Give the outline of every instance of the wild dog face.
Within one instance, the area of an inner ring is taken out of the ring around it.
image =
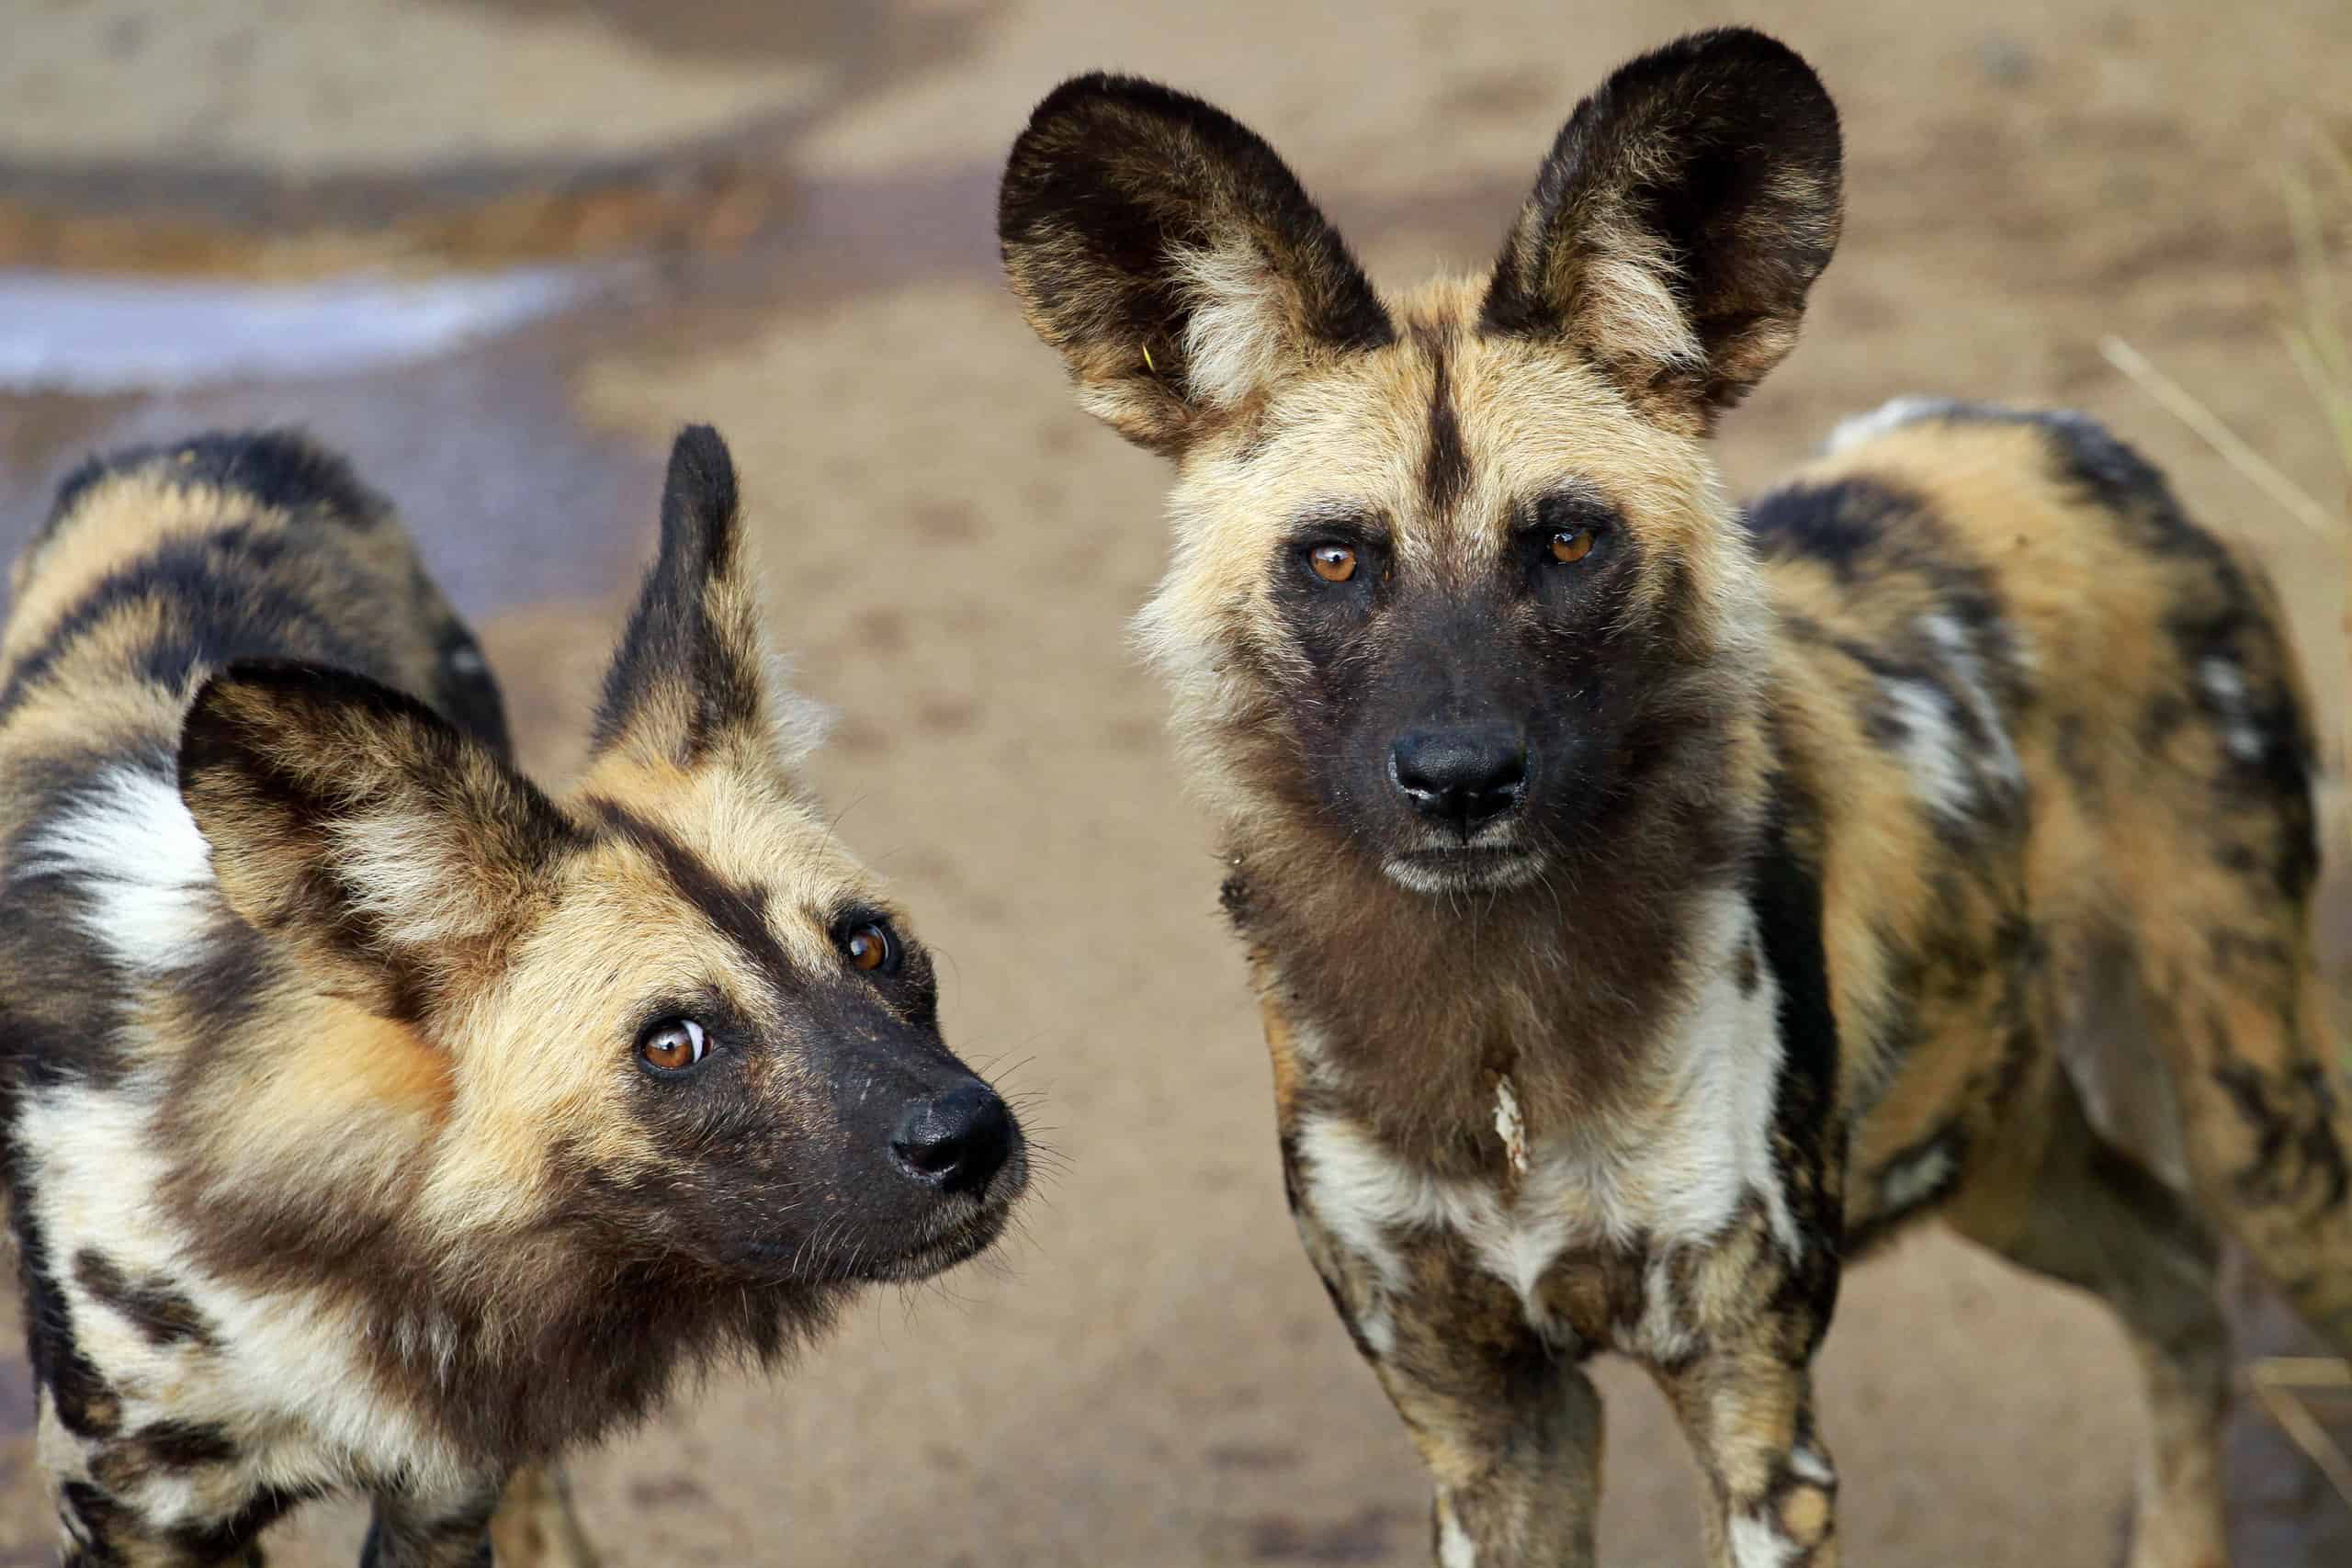
[[[192,1141],[193,1183],[249,1186],[257,1147],[289,1151],[267,1207],[221,1192],[215,1240],[247,1225],[256,1255],[315,1186],[321,1211],[349,1214],[361,1153],[292,1134],[315,1116],[301,1095],[340,1074],[369,1083],[371,1104],[430,1149],[401,1227],[413,1244],[458,1246],[475,1268],[540,1272],[548,1297],[659,1283],[681,1340],[697,1302],[755,1312],[763,1292],[808,1293],[845,1280],[919,1278],[985,1247],[1026,1180],[1023,1135],[1005,1104],[943,1043],[932,961],[895,905],[839,845],[793,773],[808,728],[771,687],[728,452],[713,432],[695,428],[677,441],[663,497],[661,547],[605,683],[591,767],[572,793],[556,801],[417,701],[356,676],[295,664],[234,664],[204,685],[185,719],[179,786],[229,908],[298,959],[312,984],[379,1023],[349,1032],[349,1057],[305,1073],[278,1062],[203,1077],[176,1119]],[[503,1237],[494,1264],[474,1257],[481,1236]]]
[[[1831,101],[1800,59],[1758,34],[1698,34],[1621,68],[1566,123],[1491,274],[1384,299],[1284,165],[1261,139],[1204,102],[1131,77],[1081,76],[1045,99],[1013,149],[1001,195],[1000,231],[1011,279],[1035,329],[1066,356],[1082,403],[1136,442],[1175,458],[1175,561],[1140,624],[1146,649],[1177,687],[1180,726],[1227,815],[1373,861],[1392,881],[1422,892],[1513,887],[1618,838],[1631,810],[1676,811],[1651,781],[1717,779],[1757,675],[1760,602],[1748,550],[1718,498],[1702,436],[1792,346],[1808,288],[1828,260],[1840,224],[1839,137]]]

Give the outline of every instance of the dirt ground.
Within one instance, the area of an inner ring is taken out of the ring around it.
[[[667,5],[661,0],[265,0],[195,6],[29,0],[10,8],[0,62],[0,265],[281,277],[338,268],[597,257],[592,303],[491,343],[407,368],[95,397],[0,393],[0,545],[12,552],[62,469],[92,446],[207,425],[298,418],[345,447],[403,505],[438,573],[481,626],[537,768],[559,777],[581,749],[588,693],[650,532],[660,454],[679,421],[713,420],[734,443],[762,541],[777,637],[840,722],[818,773],[847,838],[893,879],[942,953],[949,1038],[1020,1093],[1063,1164],[995,1262],[908,1295],[879,1294],[787,1380],[718,1379],[656,1426],[579,1463],[582,1501],[614,1563],[1380,1564],[1426,1560],[1425,1489],[1410,1450],[1300,1258],[1281,1199],[1262,1051],[1215,897],[1219,873],[1161,734],[1162,700],[1126,652],[1125,626],[1161,566],[1160,470],[1080,414],[1000,287],[989,228],[995,166],[1030,102],[1071,70],[1115,64],[1205,91],[1274,140],[1384,279],[1484,262],[1575,98],[1624,54],[1730,13],[1681,1],[1317,8],[1208,0],[1166,9],[1063,0]],[[2107,367],[2098,339],[2121,333],[2309,487],[2342,482],[2276,328],[2292,254],[2273,175],[2314,120],[2352,146],[2343,87],[2352,12],[2339,2],[1923,7],[1792,0],[1744,11],[1809,54],[1840,99],[1849,143],[1849,226],[1795,356],[1726,427],[1722,457],[1735,490],[1752,489],[1849,412],[1917,389],[2085,406],[2166,464],[2197,513],[2260,541],[2288,588],[2331,730],[2345,709],[2342,556],[2298,529]],[[2098,1308],[1931,1233],[1853,1274],[1822,1364],[1824,1425],[1841,1462],[1848,1561],[1939,1568],[2110,1562],[2129,1495],[2138,1410],[2123,1345]],[[1657,1398],[1627,1369],[1612,1367],[1604,1557],[1625,1565],[1696,1562],[1698,1484]],[[2232,1438],[2243,1565],[2352,1562],[2352,1517],[2264,1423],[2242,1416]],[[0,1374],[0,1565],[46,1560],[20,1364]],[[358,1516],[343,1507],[290,1525],[274,1563],[350,1562]],[[2249,1293],[2249,1333],[2286,1344],[2274,1313]]]

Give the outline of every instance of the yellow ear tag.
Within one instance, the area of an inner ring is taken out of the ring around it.
[[[1148,343],[1142,345],[1142,353],[1148,372],[1157,375],[1157,368],[1152,357]]]

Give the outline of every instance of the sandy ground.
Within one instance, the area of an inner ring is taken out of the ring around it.
[[[0,544],[13,548],[59,470],[91,446],[208,424],[306,419],[401,501],[437,570],[481,625],[537,768],[558,777],[577,754],[589,690],[650,532],[660,452],[678,421],[717,421],[744,468],[781,641],[841,721],[819,775],[849,840],[892,877],[944,953],[950,1039],[1037,1103],[1034,1129],[1067,1160],[995,1262],[910,1296],[879,1295],[786,1381],[718,1380],[665,1421],[580,1463],[582,1503],[615,1562],[1406,1564],[1425,1557],[1424,1487],[1409,1448],[1300,1258],[1281,1201],[1261,1048],[1214,897],[1218,874],[1124,631],[1162,560],[1159,468],[1078,414],[997,282],[988,225],[995,164],[1029,103],[1069,70],[1121,64],[1207,91],[1271,135],[1386,279],[1483,262],[1574,98],[1623,53],[1724,14],[1706,5],[1374,6],[1345,21],[1219,0],[1160,11],[1064,3],[668,7],[653,0],[339,1],[303,6],[54,6],[13,13],[0,77],[0,259],[279,273],[361,261],[591,249],[625,259],[594,306],[437,364],[299,385],[235,385],[97,400],[0,397]],[[1743,490],[1804,451],[1838,414],[1917,389],[2085,405],[2168,464],[2196,511],[2259,540],[2289,586],[2326,715],[2344,712],[2343,569],[2107,368],[2098,334],[2130,337],[2308,485],[2329,482],[2324,434],[2274,333],[2290,251],[2269,175],[2340,92],[2352,13],[2331,2],[2222,9],[2182,0],[2067,11],[1994,0],[1965,14],[1807,0],[1748,11],[1815,58],[1845,109],[1850,223],[1796,356],[1727,427],[1724,466]],[[1824,1423],[1841,1461],[1850,1562],[2102,1564],[2117,1548],[2138,1416],[2123,1346],[2099,1309],[1930,1233],[1854,1274],[1822,1365]],[[1696,1482],[1660,1404],[1635,1373],[1612,1368],[1605,1557],[1621,1565],[1696,1562]],[[2233,1437],[2245,1564],[2352,1562],[2352,1518],[2259,1421]],[[0,1564],[44,1560],[18,1366],[0,1381]],[[348,1562],[358,1526],[347,1507],[289,1527],[274,1562]]]

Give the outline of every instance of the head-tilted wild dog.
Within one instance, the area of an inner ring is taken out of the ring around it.
[[[606,677],[585,776],[554,799],[514,771],[484,664],[388,510],[335,458],[286,434],[213,437],[95,462],[71,481],[20,564],[0,660],[0,800],[6,809],[0,951],[8,1178],[38,1390],[40,1444],[74,1562],[242,1563],[264,1525],[310,1495],[345,1486],[374,1495],[378,1566],[474,1563],[508,1472],[647,1414],[682,1376],[723,1357],[770,1361],[818,1329],[862,1281],[918,1280],[988,1247],[1024,1185],[1028,1156],[1012,1114],[942,1043],[932,961],[889,898],[836,840],[797,775],[814,730],[768,667],[731,465],[718,436],[698,427],[677,440],[662,502],[661,547]]]
[[[1705,441],[1717,419],[1788,352],[1842,221],[1841,136],[1830,97],[1797,55],[1753,31],[1691,36],[1623,66],[1566,120],[1491,271],[1391,296],[1377,290],[1266,142],[1202,101],[1134,77],[1081,76],[1047,96],[1012,151],[999,227],[1013,290],[1093,413],[1175,462],[1173,560],[1139,627],[1236,872],[1227,889],[1267,1019],[1287,1181],[1306,1249],[1433,1472],[1437,1555],[1450,1568],[1591,1562],[1600,1411],[1578,1363],[1604,1348],[1638,1358],[1662,1382],[1707,1472],[1715,1560],[1751,1568],[1833,1561],[1835,1472],[1812,1412],[1809,1375],[1848,1256],[1932,1210],[2018,1261],[2101,1292],[2145,1353],[2155,1424],[2135,1565],[2222,1562],[2214,1426],[2226,1384],[2208,1219],[2241,1235],[2315,1324],[2352,1348],[2346,1135],[2306,937],[2315,852],[2306,715],[2269,593],[2256,570],[2186,518],[2158,474],[2082,418],[1914,400],[1848,428],[1818,464],[1742,513],[1723,502]]]

